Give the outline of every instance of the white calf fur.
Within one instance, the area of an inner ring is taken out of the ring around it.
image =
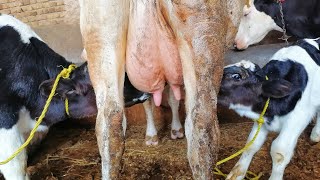
[[[17,124],[10,129],[0,129],[0,144],[6,144],[6,148],[2,149],[0,155],[0,161],[3,161],[13,154],[25,141],[24,134],[29,134],[33,127],[36,121],[32,120],[28,111],[23,107],[19,113],[19,119]],[[30,178],[26,173],[27,163],[27,151],[25,148],[20,154],[8,163],[4,165],[0,165],[0,171],[5,175],[5,179],[12,180],[25,180]],[[36,132],[42,132],[47,133],[48,127],[41,124]]]

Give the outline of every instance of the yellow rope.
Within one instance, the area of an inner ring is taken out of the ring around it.
[[[61,77],[64,78],[69,78],[70,74],[76,67],[76,65],[72,64],[67,68],[64,68],[57,76],[54,83],[53,87],[42,112],[35,125],[35,126],[30,133],[29,137],[27,139],[24,144],[23,144],[8,158],[0,163],[0,165],[2,165],[6,164],[16,157],[22,150],[28,146],[33,138],[35,133],[36,133],[37,129],[41,123],[44,118],[46,113],[48,110],[50,104],[55,94],[56,88],[57,90],[58,83]],[[66,107],[66,111],[68,111],[68,107]]]
[[[66,113],[69,117],[70,116],[69,109],[69,102],[67,97],[65,100],[65,107]]]
[[[258,128],[253,138],[250,142],[246,144],[244,148],[243,148],[237,152],[226,158],[217,162],[216,165],[217,166],[213,169],[215,170],[214,174],[222,176],[226,178],[228,176],[225,174],[220,170],[216,167],[238,156],[248,149],[254,142],[256,139],[261,129],[263,122],[264,124],[264,120],[263,116],[264,116],[269,105],[270,98],[268,98],[263,109],[263,110],[260,115],[258,120],[256,121],[258,124]],[[264,174],[260,173],[258,175],[252,172],[248,171],[247,172],[246,178],[250,180],[259,180],[259,178]],[[251,178],[247,175],[251,175],[255,177]],[[270,80],[269,79],[266,75],[266,80]]]

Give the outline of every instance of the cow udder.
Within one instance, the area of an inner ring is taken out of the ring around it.
[[[160,5],[152,1],[147,1],[144,3],[141,1],[137,1],[132,3],[130,11],[130,17],[127,41],[126,62],[126,70],[131,83],[140,91],[152,93],[156,105],[159,106],[161,102],[162,92],[166,83],[168,83],[174,92],[176,99],[180,100],[180,88],[183,84],[182,69],[180,57],[174,33],[161,12]]]

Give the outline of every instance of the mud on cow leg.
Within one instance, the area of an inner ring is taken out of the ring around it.
[[[95,91],[98,111],[96,126],[96,134],[102,162],[102,179],[117,179],[119,174],[121,158],[124,150],[124,133],[125,129],[124,114],[123,92],[125,65],[126,36],[128,23],[129,1],[125,0],[101,0],[97,1],[85,0],[79,0],[80,4],[80,25],[83,38],[84,47],[86,51],[88,60],[88,66],[91,80]]]
[[[124,149],[124,139],[123,132],[122,125],[123,111],[121,108],[117,108],[117,110],[112,111],[108,111],[101,109],[103,114],[99,114],[97,118],[96,126],[96,130],[97,140],[101,157],[102,167],[102,175],[104,179],[117,179],[120,168],[120,163]]]
[[[173,1],[172,7],[174,16],[171,19],[178,42],[180,56],[182,61],[183,72],[186,95],[185,99],[186,111],[187,115],[185,125],[185,130],[188,146],[188,160],[195,179],[212,179],[214,163],[217,155],[220,135],[216,113],[217,96],[220,84],[220,80],[223,69],[223,58],[226,30],[225,19],[225,1],[212,0],[214,1]]]

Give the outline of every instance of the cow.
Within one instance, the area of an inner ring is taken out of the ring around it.
[[[244,6],[243,11],[243,15],[241,19],[239,27],[235,39],[234,47],[239,50],[243,50],[247,48],[251,45],[260,42],[270,31],[274,30],[278,31],[283,32],[283,26],[282,19],[280,11],[279,1],[275,0],[251,0],[248,4]],[[282,3],[284,17],[285,27],[286,31],[289,36],[293,36],[298,39],[305,38],[313,38],[320,37],[320,2],[315,0],[308,1],[292,0],[287,0]]]
[[[48,47],[46,43],[27,25],[10,15],[0,14],[0,90],[1,94],[0,99],[0,142],[1,146],[0,159],[1,162],[13,154],[24,142],[27,136],[33,128],[43,109],[56,77],[64,67],[68,67],[71,63]],[[96,104],[94,91],[90,81],[87,65],[88,64],[84,63],[74,70],[68,79],[61,79],[59,83],[55,94],[47,112],[45,118],[37,130],[40,133],[46,133],[49,127],[56,123],[68,118],[75,118],[75,119],[93,116],[97,114]],[[27,159],[27,153],[25,149],[7,164],[0,165],[0,170],[6,179],[30,179],[26,173]],[[69,117],[67,114],[65,104],[66,97],[68,100]]]
[[[145,138],[145,144],[148,146],[154,146],[158,145],[159,140],[157,134],[157,130],[155,125],[153,113],[154,107],[154,101],[150,97],[150,93],[146,93],[138,90],[132,85],[128,77],[127,73],[125,73],[124,88],[124,95],[125,107],[130,107],[137,104],[143,103],[147,124]],[[173,90],[166,88],[165,90],[168,94],[168,103],[171,109],[172,115],[172,119],[170,136],[172,140],[180,139],[184,137],[183,129],[180,121],[179,114],[178,109],[179,111],[179,101],[174,98]],[[84,49],[82,52],[81,57],[86,61],[88,61],[86,50]]]
[[[180,90],[183,84],[186,92],[185,99],[186,112],[185,131],[187,142],[187,155],[194,179],[210,179],[214,175],[212,170],[218,149],[219,129],[216,114],[216,104],[223,68],[223,58],[226,31],[226,2],[215,0],[211,1],[193,0],[168,1],[160,0],[139,0],[135,1],[121,0],[100,0],[96,1],[80,0],[80,27],[83,39],[83,43],[89,60],[88,65],[90,77],[95,91],[98,111],[96,126],[96,133],[102,164],[102,179],[117,179],[121,166],[120,162],[124,149],[125,123],[123,96],[123,88],[125,72],[127,72],[129,78],[134,87],[141,91],[151,93],[156,106],[160,104],[165,83],[169,85],[178,101],[180,98]]]
[[[320,91],[318,87],[320,86],[319,75],[320,77],[320,50],[319,52],[320,39],[305,39],[297,41],[294,45],[281,49],[274,54],[269,62],[262,68],[255,64],[249,61],[242,61],[238,63],[229,65],[225,67],[217,104],[230,108],[240,115],[253,119],[258,119],[261,112],[268,98],[270,98],[270,102],[264,117],[265,121],[256,139],[250,147],[244,151],[240,159],[226,178],[239,180],[244,178],[247,170],[254,154],[260,149],[270,131],[279,132],[279,136],[274,140],[271,146],[272,168],[270,179],[282,179],[286,167],[293,155],[295,146],[300,135],[311,121],[314,115],[318,115],[316,124],[313,129],[310,137],[312,141],[320,142],[320,122],[319,109],[320,105],[319,98]],[[258,125],[255,121],[247,142],[252,139],[257,130]]]

